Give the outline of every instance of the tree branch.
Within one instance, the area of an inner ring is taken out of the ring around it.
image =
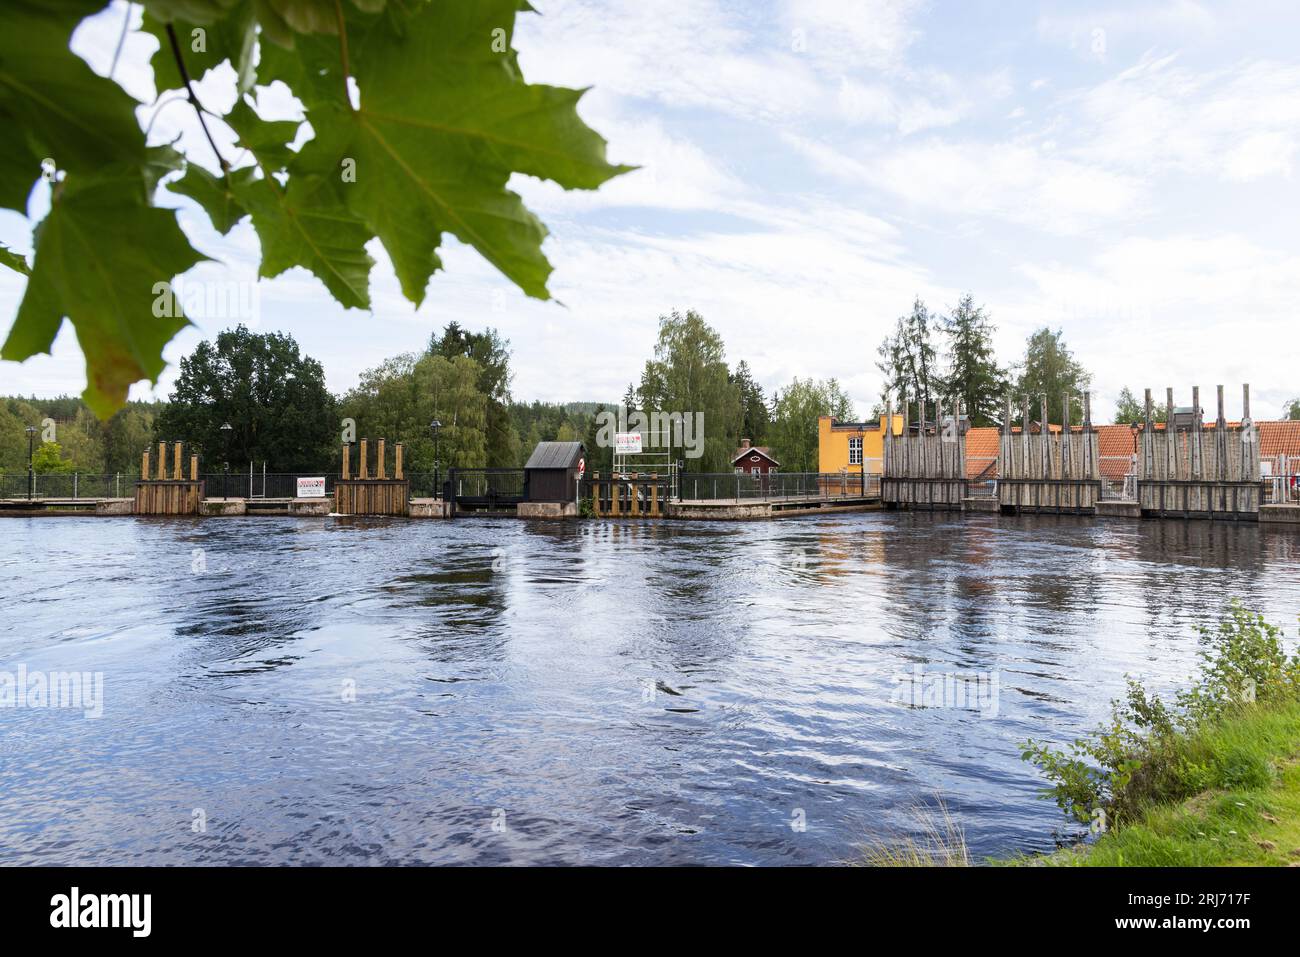
[[[203,131],[218,161],[224,175],[229,169],[229,165],[221,154],[209,130],[204,117],[204,110],[198,100],[193,88],[190,76],[184,62],[179,43],[172,24],[168,23],[166,29],[174,57],[187,92],[189,101],[194,108]]]

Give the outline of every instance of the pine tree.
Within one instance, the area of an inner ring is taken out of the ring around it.
[[[738,392],[740,403],[740,412],[738,431],[742,438],[750,438],[754,445],[761,445],[766,442],[770,418],[765,396],[762,389],[754,379],[746,362],[742,359],[737,365],[731,380]]]
[[[918,421],[920,413],[919,402],[924,402],[928,415],[941,385],[938,374],[938,362],[932,336],[934,320],[923,301],[919,297],[914,300],[912,312],[898,319],[892,336],[887,336],[878,349],[880,358],[877,364],[885,379],[885,389],[896,399],[900,391],[907,396],[907,413],[912,421]]]
[[[972,426],[996,425],[1001,417],[1000,412],[1010,385],[1007,373],[997,362],[991,337],[995,329],[983,307],[974,305],[973,295],[966,294],[947,318],[940,318],[939,323],[947,341],[948,373],[943,383],[944,398],[961,400]]]

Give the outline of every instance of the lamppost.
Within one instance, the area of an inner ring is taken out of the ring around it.
[[[25,429],[29,442],[28,483],[28,493],[27,497],[29,501],[33,499],[34,495],[34,483],[33,448],[34,437],[38,431],[35,426],[29,426]]]
[[[435,418],[431,421],[429,426],[435,446],[434,481],[434,491],[435,497],[440,495],[439,484],[440,461],[439,460],[439,432],[442,426],[441,421]]]
[[[228,491],[229,457],[232,426],[227,422],[220,427],[223,437],[223,445],[226,456],[223,466],[223,483],[222,487],[223,491],[223,501],[228,498]]]

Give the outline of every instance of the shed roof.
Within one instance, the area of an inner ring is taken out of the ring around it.
[[[545,441],[538,443],[525,465],[525,469],[565,469],[575,467],[583,454],[584,446],[580,441]]]

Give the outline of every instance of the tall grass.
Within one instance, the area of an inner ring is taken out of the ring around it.
[[[936,808],[922,807],[913,808],[911,813],[915,826],[912,833],[900,834],[888,839],[878,839],[859,848],[861,859],[852,863],[864,866],[891,867],[964,867],[972,864],[962,827],[952,816],[944,802],[939,800]]]

